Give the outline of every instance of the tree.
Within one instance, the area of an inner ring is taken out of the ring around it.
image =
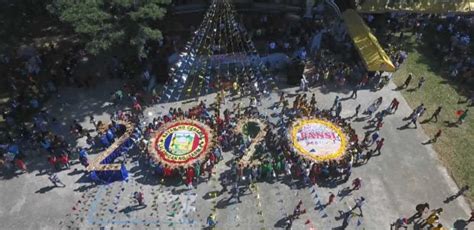
[[[80,35],[81,40],[85,43],[85,47],[88,52],[92,54],[97,54],[115,47],[127,45],[136,49],[139,57],[146,57],[145,45],[151,41],[158,41],[162,39],[162,34],[160,30],[156,28],[157,21],[163,18],[166,13],[166,6],[172,0],[52,0],[52,2],[48,7],[49,11],[58,16],[60,20],[69,24],[73,27],[74,31]]]

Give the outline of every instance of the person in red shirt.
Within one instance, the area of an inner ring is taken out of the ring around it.
[[[135,112],[140,112],[142,109],[141,105],[137,102],[136,101],[133,105],[133,108],[137,111]]]
[[[383,147],[384,143],[384,138],[382,138],[382,139],[376,142],[377,143],[376,146],[375,151],[379,153],[377,154],[381,154],[381,148]]]
[[[70,168],[69,163],[69,156],[68,158],[67,154],[61,154],[59,158],[58,157],[58,161],[62,164],[66,166],[66,168]]]
[[[375,130],[380,130],[382,128],[383,124],[383,122],[381,118],[380,121],[379,119],[376,125]]]
[[[217,160],[214,154],[209,154],[209,160],[213,163],[211,164],[215,164],[217,161]]]
[[[195,173],[193,167],[188,167],[186,173],[186,184],[187,186],[191,186],[194,178],[195,177]]]
[[[25,172],[27,171],[26,166],[26,165],[22,159],[16,158],[15,161],[16,166],[21,170],[24,172]]]
[[[57,170],[57,160],[55,156],[54,155],[50,155],[48,158],[48,161],[52,168]]]
[[[141,192],[135,192],[134,195],[134,197],[138,203],[139,206],[146,206],[144,202],[144,194]]]
[[[395,98],[394,98],[391,103],[389,108],[392,113],[395,113],[397,110],[399,105],[399,101]]]
[[[327,204],[324,206],[327,206],[333,203],[335,199],[335,195],[332,193],[331,193],[328,200]]]
[[[166,177],[170,177],[172,174],[172,169],[166,165],[165,164],[164,171],[164,176]]]
[[[352,190],[359,190],[361,186],[361,179],[359,178],[355,178],[352,182],[353,187]]]

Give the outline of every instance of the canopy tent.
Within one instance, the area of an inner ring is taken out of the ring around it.
[[[345,11],[342,15],[349,34],[353,41],[366,66],[367,70],[372,71],[380,71],[393,72],[395,71],[395,67],[388,56],[380,45],[376,37],[371,33],[369,28],[362,19],[356,11],[350,9]]]
[[[467,13],[474,12],[474,0],[416,0],[418,1],[410,0],[366,0],[356,9],[362,13],[381,13],[397,11],[401,11],[421,13]]]

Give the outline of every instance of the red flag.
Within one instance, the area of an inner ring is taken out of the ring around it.
[[[457,110],[455,114],[457,115],[455,116],[460,116],[465,112],[462,110]]]

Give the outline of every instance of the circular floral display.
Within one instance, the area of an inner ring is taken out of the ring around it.
[[[347,139],[341,128],[327,121],[316,119],[308,119],[306,120],[300,120],[295,123],[290,131],[291,138],[294,147],[300,154],[317,161],[322,161],[336,159],[340,158],[345,152],[347,144]]]
[[[154,157],[156,160],[173,165],[188,164],[192,163],[195,160],[205,156],[210,146],[211,134],[209,127],[201,123],[189,120],[185,120],[183,121],[177,121],[169,123],[163,127],[156,133],[155,138],[152,144],[152,149],[157,153]]]

